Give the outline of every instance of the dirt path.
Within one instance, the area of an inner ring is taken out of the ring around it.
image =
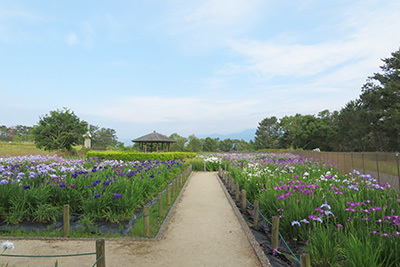
[[[175,212],[161,241],[106,241],[106,266],[197,266],[261,266],[239,222],[223,192],[215,173],[198,172],[193,174],[189,181]],[[48,240],[44,241],[32,240],[12,240],[16,249],[8,254],[29,255],[43,255],[66,254],[95,252],[95,241],[78,241],[74,240],[60,241]],[[10,266],[54,266],[56,258],[20,258],[0,257],[0,265],[9,262]],[[74,257],[58,258],[59,266],[92,266],[96,260],[95,255]]]

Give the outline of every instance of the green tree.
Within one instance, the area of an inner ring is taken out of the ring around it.
[[[99,126],[95,126],[91,125],[90,127],[91,139],[91,145],[93,149],[105,150],[108,147],[113,147],[117,146],[118,142],[118,141],[115,130],[108,128],[100,128]]]
[[[337,119],[334,124],[336,132],[336,150],[341,151],[354,151],[358,152],[363,151],[368,151],[372,149],[372,145],[370,141],[370,137],[369,133],[371,128],[367,121],[367,117],[368,115],[365,110],[361,108],[361,104],[360,100],[355,100],[348,102],[345,106],[340,112]]]
[[[392,53],[390,58],[383,59],[384,65],[380,67],[383,73],[376,73],[367,79],[367,83],[363,86],[361,95],[360,96],[360,108],[364,110],[367,114],[365,123],[370,126],[370,141],[374,146],[374,150],[383,151],[400,151],[400,50],[397,51]]]
[[[218,150],[219,140],[220,142],[219,138],[215,138],[207,137],[204,139],[202,139],[202,142],[203,146],[202,151],[207,152],[217,152]]]
[[[278,148],[279,146],[279,133],[280,125],[278,119],[274,116],[273,116],[269,118],[268,117],[263,119],[259,124],[255,134],[255,145],[256,149],[265,149]]]
[[[86,131],[87,127],[87,123],[79,119],[73,112],[66,108],[63,110],[50,111],[51,114],[40,117],[38,124],[33,127],[32,132],[36,147],[45,149],[46,150],[59,150],[57,149],[71,151],[73,145],[77,145],[83,143],[83,135]]]
[[[173,151],[182,151],[180,152],[186,151],[185,143],[186,144],[188,140],[188,139],[176,133],[173,133],[168,137],[176,141],[175,143],[171,143],[170,150]]]
[[[326,140],[331,132],[332,126],[329,125],[326,120],[316,117],[313,115],[305,115],[297,114],[294,116],[286,116],[281,119],[280,125],[280,129],[282,132],[282,136],[280,139],[281,146],[285,148],[306,149],[321,148],[327,149]],[[321,114],[324,115],[325,113]]]
[[[234,148],[234,141],[232,139],[228,138],[228,139],[221,140],[220,139],[219,146],[220,151],[227,152],[232,151]]]
[[[203,146],[201,140],[194,135],[190,135],[188,138],[188,142],[189,141],[187,146],[189,150],[189,151],[194,152],[200,152]]]
[[[13,141],[24,142],[33,141],[33,138],[31,134],[30,133],[32,129],[33,128],[29,126],[17,125],[14,129]]]
[[[238,143],[236,147],[236,150],[239,151],[253,151],[254,149],[254,144],[253,146],[252,141],[248,142],[243,139],[241,139]]]
[[[11,129],[4,125],[1,125],[0,128],[0,140],[3,141],[11,141],[12,137],[11,136]]]

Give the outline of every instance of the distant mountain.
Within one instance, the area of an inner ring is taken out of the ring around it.
[[[237,139],[241,140],[242,139],[248,142],[251,140],[254,140],[256,129],[247,129],[243,131],[238,133],[233,133],[225,135],[220,134],[216,134],[197,136],[199,138],[204,138],[208,137],[215,138],[219,138],[220,140],[229,139]]]

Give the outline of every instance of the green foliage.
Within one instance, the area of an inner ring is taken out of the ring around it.
[[[81,120],[72,112],[68,109],[64,108],[64,110],[49,111],[51,113],[40,118],[39,124],[33,127],[32,132],[36,146],[39,148],[43,148],[46,150],[58,150],[58,149],[70,151],[72,150],[72,146],[77,145],[83,142],[83,135],[86,131],[87,123]]]
[[[202,151],[205,152],[217,152],[218,149],[218,145],[220,141],[219,138],[215,138],[207,137],[204,139],[203,140],[203,146]]]
[[[33,141],[33,137],[30,134],[32,127],[20,125],[8,127],[4,125],[0,125],[0,141],[5,141],[10,142],[8,141],[17,142],[28,142]]]
[[[202,144],[201,140],[194,135],[190,135],[188,138],[189,142],[187,146],[189,151],[194,152],[200,152],[202,148]]]
[[[316,148],[320,148],[324,150],[330,150],[332,147],[333,133],[334,135],[333,124],[333,120],[334,116],[327,109],[318,114],[318,117],[311,115],[305,115],[297,114],[294,116],[285,116],[279,122],[276,117],[266,118],[261,121],[256,132],[255,141],[255,147],[258,149],[276,149],[283,148],[306,149],[310,150]]]
[[[179,151],[181,152],[186,151],[185,145],[188,140],[187,138],[181,136],[176,133],[174,133],[168,137],[176,141],[175,143],[171,143],[171,148],[170,146],[171,151]]]
[[[99,128],[101,127],[91,125],[90,127],[91,141],[91,148],[96,150],[106,150],[107,147],[116,147],[118,144],[118,142],[115,130],[108,128]]]
[[[351,101],[340,111],[337,122],[337,144],[340,150],[345,151],[400,151],[400,50],[393,53],[391,58],[383,59],[384,65],[380,67],[383,73],[376,73],[372,76],[368,78],[362,89],[362,93],[358,99]]]
[[[256,149],[269,149],[278,148],[279,146],[279,131],[280,127],[278,119],[274,116],[269,118],[268,117],[263,119],[259,124],[259,125],[255,134],[255,145]]]
[[[220,140],[219,145],[219,150],[223,152],[228,152],[234,150],[234,142],[233,140],[228,138],[229,139]]]
[[[183,159],[194,158],[196,155],[196,153],[184,152],[172,152],[158,153],[154,152],[150,153],[132,152],[115,152],[111,151],[103,152],[88,151],[86,155],[87,158],[91,158],[96,157],[100,159],[117,160],[121,160],[126,162],[131,161],[137,161],[156,160],[163,161],[177,159]]]

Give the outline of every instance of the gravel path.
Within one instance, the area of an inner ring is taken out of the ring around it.
[[[241,226],[218,181],[215,173],[205,172],[197,172],[192,174],[180,201],[161,241],[116,241],[106,240],[106,266],[209,266],[261,266],[259,261],[250,244]],[[95,252],[95,241],[79,240],[11,240],[16,248],[7,254],[42,255],[66,254]],[[54,266],[56,258],[20,258],[0,257],[0,265],[9,262],[9,266]],[[96,260],[94,255],[64,258],[58,258],[59,266],[92,266]]]

